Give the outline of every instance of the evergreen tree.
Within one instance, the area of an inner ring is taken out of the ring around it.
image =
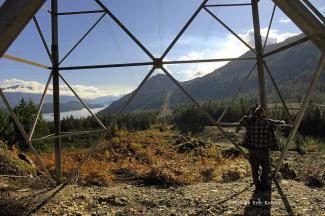
[[[24,98],[22,98],[18,105],[14,108],[14,111],[20,121],[26,132],[28,134],[31,132],[35,118],[37,114],[38,109],[36,105],[30,100],[31,101],[26,102]],[[10,120],[10,124],[13,125],[14,130],[9,134],[11,138],[8,142],[9,146],[16,145],[19,149],[23,150],[27,150],[28,149],[28,145],[25,140],[20,131],[11,118]],[[42,113],[39,117],[37,125],[35,129],[34,136],[35,137],[39,137],[44,135],[48,133],[48,128],[46,123],[43,119]],[[47,146],[45,142],[38,142],[36,146],[35,144],[36,149],[41,150],[47,150],[48,148],[48,144]]]

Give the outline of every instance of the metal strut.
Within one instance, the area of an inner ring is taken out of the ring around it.
[[[54,131],[56,136],[60,135],[61,128],[60,121],[60,94],[59,85],[60,87],[59,80],[59,60],[58,37],[58,17],[57,13],[58,9],[58,0],[51,0],[51,11],[52,11],[51,15],[52,45],[52,55],[53,63],[52,67],[53,81],[53,102],[54,124]],[[62,180],[62,175],[61,152],[61,138],[55,138],[55,156],[56,174],[56,178],[57,184],[60,184]]]
[[[301,108],[295,120],[293,128],[290,133],[285,146],[276,165],[275,172],[274,170],[274,175],[275,177],[278,173],[282,165],[283,161],[287,154],[289,145],[292,141],[296,134],[307,109],[313,93],[316,87],[322,73],[325,67],[325,54],[322,54],[318,63],[317,67],[307,91],[305,96],[303,100]]]

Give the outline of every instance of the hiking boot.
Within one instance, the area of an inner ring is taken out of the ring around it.
[[[263,188],[263,186],[260,181],[256,183],[254,183],[255,187],[255,190],[253,191],[261,191]]]
[[[260,186],[260,190],[263,191],[271,191],[272,187],[272,185],[264,184],[265,185],[261,184]]]

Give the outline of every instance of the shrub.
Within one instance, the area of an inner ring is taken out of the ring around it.
[[[240,172],[237,170],[227,170],[226,172],[222,174],[222,179],[224,182],[235,181],[239,179],[240,179],[241,175],[240,177]]]
[[[321,166],[313,164],[311,165],[306,167],[303,172],[303,179],[306,185],[312,187],[320,187],[324,186],[325,182],[325,170],[321,168]]]
[[[213,176],[214,168],[210,168],[212,167],[208,168],[202,171],[201,174],[203,178],[203,181],[206,182],[213,180]]]

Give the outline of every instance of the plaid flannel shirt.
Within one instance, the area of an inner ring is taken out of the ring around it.
[[[273,120],[268,118],[258,118],[245,116],[240,120],[240,124],[245,127],[246,127],[246,133],[242,144],[245,148],[249,149],[260,150],[270,149],[274,149],[278,148],[278,144],[275,136],[274,129],[276,124],[281,124],[282,122],[277,120]]]

